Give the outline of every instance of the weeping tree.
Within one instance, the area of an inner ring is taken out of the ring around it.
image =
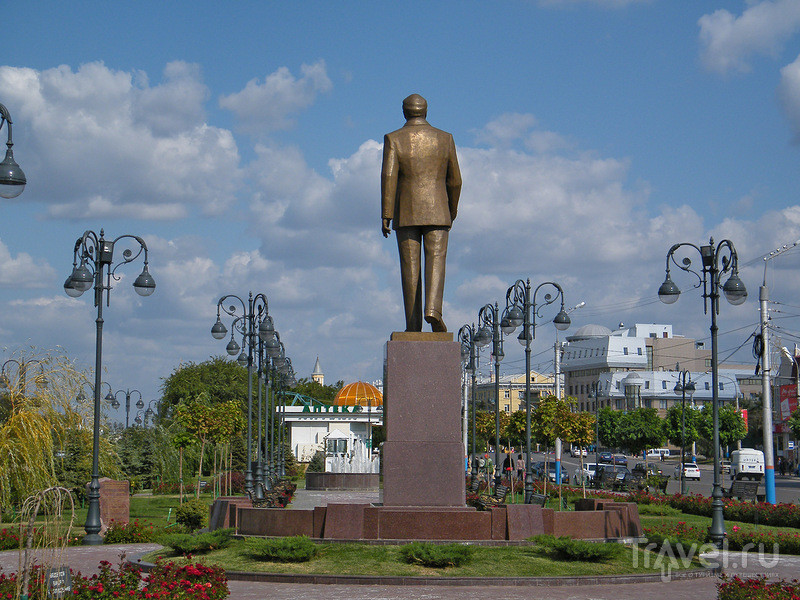
[[[90,372],[80,370],[71,359],[61,352],[44,352],[31,349],[6,360],[0,395],[0,512],[19,506],[30,494],[56,485],[69,449],[81,442],[81,432],[88,432],[91,438],[92,402],[80,397],[79,392],[93,379]],[[113,450],[107,442],[101,444],[100,460],[105,474],[114,475],[118,473]],[[81,482],[81,486],[89,481],[88,477]]]

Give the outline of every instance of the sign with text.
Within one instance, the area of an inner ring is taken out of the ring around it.
[[[47,593],[48,597],[57,598],[61,598],[72,592],[71,581],[71,574],[68,565],[55,568],[50,568],[47,572]]]
[[[785,420],[789,418],[794,411],[798,409],[797,386],[793,384],[780,386],[780,410],[781,420]]]

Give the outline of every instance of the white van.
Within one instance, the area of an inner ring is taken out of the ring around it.
[[[647,457],[652,458],[659,458],[662,456],[666,458],[670,457],[670,450],[667,448],[658,448],[656,449],[649,449],[647,452]]]
[[[731,452],[730,467],[730,472],[732,479],[739,480],[746,478],[752,480],[760,481],[764,474],[764,455],[762,451],[752,449],[745,448]]]

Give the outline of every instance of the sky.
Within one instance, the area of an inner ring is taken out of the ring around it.
[[[263,293],[298,377],[309,377],[318,355],[327,382],[380,379],[386,339],[404,326],[396,242],[380,234],[380,169],[383,135],[402,126],[402,98],[415,92],[429,103],[428,121],[454,135],[463,178],[459,212],[450,234],[443,318],[452,332],[476,320],[481,305],[505,301],[505,292],[518,278],[561,283],[568,308],[582,302],[566,335],[585,324],[671,323],[680,335],[707,341],[710,321],[691,276],[673,267],[673,280],[685,291],[677,305],[661,305],[656,296],[672,244],[732,240],[750,297],[742,306],[721,305],[720,357],[751,362],[749,337],[756,329],[765,254],[800,239],[800,0],[560,0],[356,2],[43,2],[32,0],[4,10],[4,50],[0,63],[0,100],[13,116],[14,155],[29,180],[23,195],[0,203],[0,360],[30,349],[60,349],[88,369],[94,365],[96,313],[88,293],[75,300],[63,294],[75,240],[86,230],[144,238],[157,288],[152,297],[139,298],[130,285],[141,270],[141,259],[120,269],[104,314],[104,379],[114,389],[139,389],[147,402],[158,398],[163,379],[181,364],[224,354],[224,344],[209,335],[221,295]],[[767,273],[776,343],[791,347],[800,338],[799,251],[793,249],[770,261]],[[555,307],[546,307],[537,321],[533,368],[552,372]],[[523,372],[523,350],[512,338],[506,344],[502,373]]]

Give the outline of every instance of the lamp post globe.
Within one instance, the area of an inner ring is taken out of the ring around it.
[[[22,193],[27,182],[26,177],[23,171],[14,159],[13,153],[12,126],[13,123],[8,110],[4,105],[0,104],[0,128],[6,123],[8,133],[6,154],[2,162],[0,162],[0,197],[8,199],[12,199],[17,197]]]

